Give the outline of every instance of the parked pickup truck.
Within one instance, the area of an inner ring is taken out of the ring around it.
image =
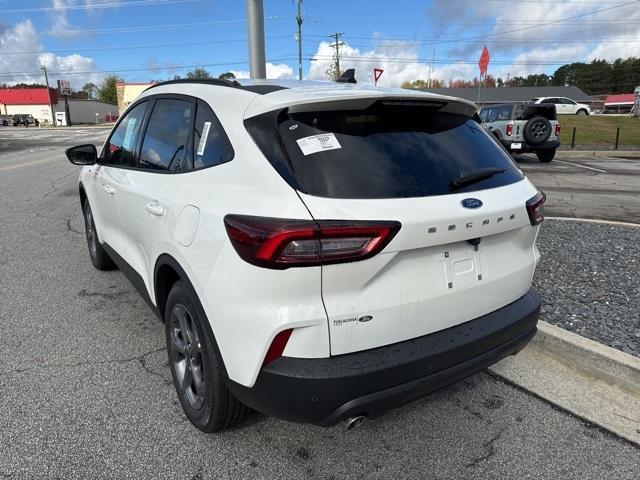
[[[557,119],[555,104],[511,103],[485,106],[479,111],[479,116],[483,124],[511,154],[532,152],[536,154],[541,162],[550,162],[554,158],[556,150],[560,145],[559,137],[560,133],[560,124]]]

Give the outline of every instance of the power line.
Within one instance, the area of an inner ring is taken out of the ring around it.
[[[175,70],[181,70],[202,67],[211,67],[235,65],[248,65],[247,59],[239,59],[237,60],[226,60],[214,63],[204,63],[188,65],[178,65],[151,67],[145,67],[131,68],[127,67],[104,70],[65,71],[57,71],[49,72],[50,75],[84,75],[104,73],[118,73],[125,72],[148,71]],[[23,76],[32,76],[39,75],[39,72],[7,72],[0,74],[0,78],[11,78]],[[269,62],[278,62],[291,60],[296,57],[289,56],[278,58],[270,59]]]
[[[146,6],[169,5],[197,2],[201,0],[136,0],[138,1],[103,3],[99,4],[81,5],[65,5],[50,7],[39,7],[25,8],[6,10],[3,11],[4,14],[17,13],[32,13],[68,10],[84,10],[105,9],[136,6]]]
[[[217,40],[197,42],[179,43],[154,44],[101,47],[96,47],[80,49],[46,50],[14,52],[0,52],[0,55],[23,55],[30,54],[53,53],[64,53],[87,52],[99,51],[118,50],[143,49],[150,48],[164,48],[177,47],[192,46],[212,44],[229,43],[234,43],[247,42],[246,38],[240,39]],[[267,37],[271,39],[291,38],[289,35],[281,35],[279,36]]]
[[[142,27],[118,27],[98,29],[88,29],[67,31],[66,34],[73,36],[78,35],[103,33],[126,32],[156,31],[169,30],[174,30],[186,28],[194,28],[221,24],[246,23],[246,18],[240,19],[220,20],[203,22],[176,24],[157,25]],[[270,16],[265,18],[265,20],[275,20],[290,19],[290,16]],[[60,32],[48,31],[42,32],[47,35],[59,35]]]
[[[409,39],[381,39],[379,43],[364,44],[358,43],[349,43],[348,45],[352,47],[365,48],[391,48],[410,47],[427,45],[441,43],[449,43],[445,40],[439,40],[435,39],[429,40],[417,40],[413,41]],[[499,44],[529,44],[552,45],[570,43],[579,43],[584,44],[586,40],[582,39],[541,40],[488,40],[486,45]],[[610,39],[607,37],[590,37],[588,41],[604,41],[616,43],[627,43],[638,38],[635,34],[628,37],[624,36],[618,36]],[[468,41],[458,41],[454,43],[477,43],[477,40],[470,40]],[[316,40],[305,39],[304,42],[316,44]],[[393,43],[387,44],[382,42],[406,42],[404,43]]]
[[[638,4],[640,0],[634,0],[627,2],[615,5],[615,6],[598,9],[578,15],[557,20],[555,20],[531,26],[489,34],[472,37],[463,38],[457,40],[483,40],[487,38],[528,30],[534,29],[546,26],[557,24],[563,21],[569,20],[573,20],[598,13],[615,9],[634,4]]]
[[[348,56],[347,61],[368,62],[373,61],[395,63],[418,64],[432,62],[438,64],[477,64],[477,59],[437,59],[433,58],[429,59],[420,58],[412,59],[401,59],[388,58],[377,56]],[[491,60],[491,63],[497,65],[561,65],[573,63],[575,61],[557,61],[553,62],[545,61]],[[326,55],[314,55],[308,58],[310,61],[329,60],[333,57]]]

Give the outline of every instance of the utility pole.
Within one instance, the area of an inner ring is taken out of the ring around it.
[[[302,31],[301,29],[303,21],[301,13],[301,8],[302,0],[297,0],[297,14],[296,19],[298,27],[297,33],[298,51],[298,66],[299,80],[302,81]]]
[[[52,122],[55,129],[56,126],[55,116],[54,112],[51,99],[51,96],[49,84],[47,71],[45,66],[41,66],[40,69],[44,71],[45,81],[47,89],[47,94],[52,120]]]
[[[340,71],[340,62],[339,47],[345,45],[343,41],[342,43],[340,40],[344,32],[337,32],[329,35],[331,37],[335,40],[333,45],[331,45],[335,50],[335,61],[334,66],[335,64],[336,79],[340,77],[341,72]]]
[[[265,52],[264,29],[264,21],[263,0],[246,0],[249,49],[250,79],[266,79],[266,74]]]

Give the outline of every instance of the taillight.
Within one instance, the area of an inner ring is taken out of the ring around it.
[[[559,123],[557,123],[555,127],[555,136],[559,136],[560,135],[561,127]]]
[[[399,222],[391,221],[375,221],[303,220],[284,219],[238,215],[226,215],[224,221],[228,235],[238,255],[246,261],[257,266],[278,269],[349,262],[363,260],[380,252],[398,232],[401,226]]]
[[[281,357],[293,330],[294,329],[287,329],[280,332],[276,335],[269,348],[266,354],[263,362],[263,366]]]
[[[544,204],[546,200],[546,195],[542,192],[538,192],[537,194],[526,202],[526,207],[530,221],[531,225],[534,226],[540,224],[544,219]]]
[[[513,126],[512,124],[508,124],[507,126],[506,124],[506,135],[508,136],[512,136],[513,132]]]

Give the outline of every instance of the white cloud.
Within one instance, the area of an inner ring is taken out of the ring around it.
[[[525,77],[530,74],[539,73],[546,68],[539,64],[558,61],[571,63],[575,58],[582,58],[587,51],[586,47],[582,45],[571,44],[557,48],[537,48],[518,54],[513,60],[513,65],[501,65],[493,68],[492,75],[497,78],[499,77],[506,78],[508,73],[511,77],[520,76]]]
[[[341,72],[354,67],[356,71],[356,78],[359,83],[374,83],[373,74],[373,68],[382,68],[384,71],[378,82],[379,85],[388,86],[400,86],[403,82],[429,78],[429,69],[430,65],[419,61],[417,46],[407,46],[406,40],[402,42],[392,41],[381,41],[371,50],[362,51],[347,44],[340,48],[340,64]],[[306,78],[313,80],[327,80],[326,70],[333,64],[333,49],[329,42],[321,42],[313,58],[309,72]],[[473,76],[474,66],[465,64],[452,64],[439,66],[437,64],[431,74],[431,78],[437,78],[445,81],[451,78],[467,78]]]
[[[527,75],[531,73],[552,72],[562,64],[552,65],[553,62],[571,62],[589,61],[597,58],[612,61],[619,57],[640,56],[640,8],[638,2],[621,6],[626,0],[621,0],[618,4],[611,2],[595,2],[563,1],[538,3],[515,0],[495,2],[469,2],[465,0],[433,0],[427,12],[427,21],[432,31],[431,37],[442,40],[438,45],[438,57],[477,59],[483,45],[487,45],[494,61],[489,67],[489,72],[496,77],[511,75]],[[502,60],[514,59],[512,65],[495,63],[498,58]],[[477,68],[473,64],[469,78],[477,75]]]
[[[273,64],[270,62],[266,62],[266,75],[268,79],[284,79],[293,78],[293,68],[286,64]],[[230,70],[238,79],[245,79],[250,78],[250,72],[245,70]]]
[[[588,60],[599,59],[614,60],[618,58],[622,58],[635,57],[640,58],[640,31],[636,31],[635,35],[629,35],[622,37],[614,37],[601,42],[588,54]]]
[[[0,82],[9,84],[22,83],[44,83],[44,79],[39,66],[45,66],[50,73],[49,77],[50,85],[55,86],[57,79],[65,79],[71,82],[72,88],[79,89],[87,82],[100,83],[104,75],[95,73],[89,74],[69,74],[69,72],[84,72],[96,69],[94,61],[90,58],[75,54],[64,56],[58,56],[50,52],[36,53],[43,49],[37,33],[30,20],[25,20],[11,27],[4,27],[0,25],[0,74],[5,75],[15,72],[15,75],[0,77]],[[16,54],[16,52],[30,52]]]
[[[47,33],[52,37],[60,39],[68,39],[78,36],[83,35],[83,31],[71,25],[68,18],[68,13],[70,9],[75,11],[81,9],[87,15],[90,20],[97,21],[102,10],[98,8],[102,4],[118,4],[120,0],[85,0],[81,1],[73,0],[52,0],[52,9],[49,15],[51,19],[51,26]],[[84,4],[78,7],[78,3]]]

